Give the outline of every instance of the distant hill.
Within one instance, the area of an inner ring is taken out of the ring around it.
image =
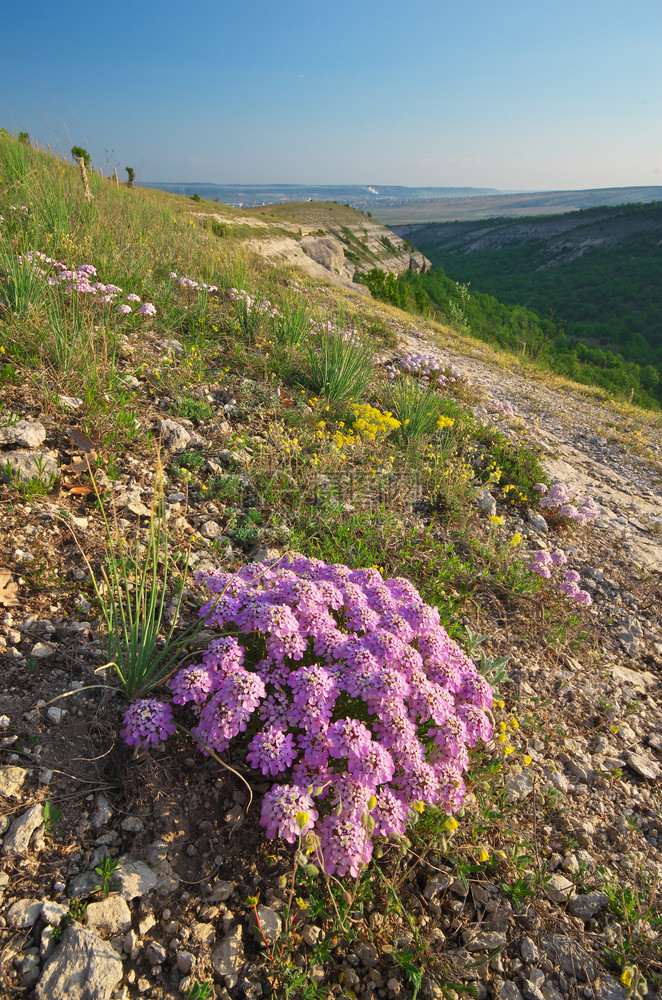
[[[453,187],[415,187],[372,185],[298,185],[294,184],[240,185],[224,185],[202,182],[173,182],[149,181],[140,182],[140,186],[158,189],[177,194],[191,195],[198,193],[202,198],[241,208],[307,201],[340,202],[362,210],[393,205],[404,205],[420,199],[430,199],[439,200],[460,198],[464,200],[486,195],[497,195],[499,190],[492,188]]]
[[[609,349],[642,366],[652,364],[662,370],[662,201],[655,203],[591,209],[554,216],[397,226],[393,230],[410,241],[423,253],[453,281],[470,285],[470,292],[488,293],[503,302],[523,306],[545,318],[553,311],[555,325],[564,329],[567,336],[594,347]]]
[[[662,186],[610,188],[530,193],[508,193],[478,194],[472,197],[423,198],[406,202],[375,206],[374,215],[378,220],[392,228],[412,223],[480,220],[495,217],[508,217],[517,218],[534,215],[549,214],[558,214],[595,207],[650,202],[662,200]]]

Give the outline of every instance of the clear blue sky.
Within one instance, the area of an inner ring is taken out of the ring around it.
[[[138,179],[227,183],[386,184],[489,187],[536,190],[662,184],[662,0],[419,0],[415,3],[390,0],[227,0],[79,2],[35,0],[3,5],[0,71],[0,126],[25,132],[63,153],[75,143],[88,149],[99,167],[133,165]]]

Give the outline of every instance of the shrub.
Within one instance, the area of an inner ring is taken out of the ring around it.
[[[405,579],[384,579],[376,569],[351,570],[347,567],[296,556],[288,560],[246,566],[234,575],[213,572],[201,577],[213,596],[200,611],[219,632],[198,663],[182,668],[171,681],[174,705],[193,708],[195,723],[191,731],[205,755],[221,752],[243,737],[250,766],[279,781],[264,796],[261,819],[268,838],[280,836],[292,844],[303,836],[327,874],[356,875],[371,857],[373,837],[404,834],[409,809],[438,804],[449,814],[461,808],[466,793],[462,775],[469,763],[468,748],[492,736],[487,711],[492,703],[492,688],[440,624],[439,611],[425,604],[414,586]],[[172,726],[170,705],[145,700],[128,708],[123,735],[127,742],[144,745],[166,737]]]
[[[374,356],[371,350],[360,343],[355,331],[344,331],[340,322],[329,331],[318,332],[314,341],[309,346],[307,367],[302,380],[306,388],[336,404],[359,399],[366,391],[372,379]]]
[[[433,385],[423,386],[409,378],[399,378],[393,384],[390,397],[392,409],[401,425],[398,430],[398,436],[407,441],[414,441],[433,434],[442,414],[441,399]]]

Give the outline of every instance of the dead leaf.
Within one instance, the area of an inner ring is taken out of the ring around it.
[[[93,487],[88,485],[82,485],[75,483],[68,477],[64,477],[60,480],[61,488],[73,495],[86,496],[93,492]]]
[[[96,452],[92,450],[90,453],[82,457],[78,456],[74,456],[68,465],[63,465],[62,469],[67,472],[77,475],[83,472],[91,471],[91,464],[96,458]]]
[[[66,437],[80,450],[87,454],[93,453],[94,449],[94,444],[87,436],[83,434],[80,428],[70,427],[65,430]]]
[[[18,592],[18,586],[13,580],[9,571],[5,569],[0,568],[0,605],[7,607],[19,605],[17,598]]]

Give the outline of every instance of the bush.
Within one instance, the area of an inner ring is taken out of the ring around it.
[[[440,806],[451,814],[463,805],[465,790],[462,775],[469,765],[468,748],[492,736],[487,711],[492,703],[492,688],[440,624],[438,610],[425,604],[413,585],[405,579],[384,580],[376,569],[351,570],[347,567],[299,557],[267,564],[251,564],[234,575],[214,572],[202,577],[212,596],[200,613],[220,631],[198,663],[182,668],[170,683],[174,705],[193,708],[195,724],[191,731],[204,754],[219,753],[243,739],[248,763],[265,776],[289,781],[273,785],[264,797],[260,821],[270,839],[279,835],[291,844],[304,837],[326,874],[357,876],[371,857],[374,836],[403,835],[410,807],[421,811],[424,803]],[[167,738],[173,726],[171,705],[145,700],[130,706],[122,735],[129,744],[144,745]]]
[[[374,356],[371,350],[360,343],[354,331],[343,331],[343,324],[340,320],[330,332],[321,332],[316,335],[315,342],[310,344],[308,354],[308,364],[302,380],[305,387],[337,404],[360,399],[367,389],[372,379]]]

